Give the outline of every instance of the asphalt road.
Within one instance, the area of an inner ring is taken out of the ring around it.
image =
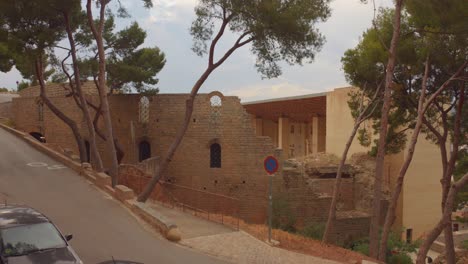
[[[86,264],[94,264],[114,258],[135,261],[147,264],[180,263],[224,263],[219,260],[190,250],[165,240],[131,215],[129,211],[108,196],[91,185],[75,172],[31,147],[21,140],[0,128],[0,203],[5,199],[10,203],[19,203],[28,205],[42,212],[52,219],[64,234],[74,234],[71,245]]]

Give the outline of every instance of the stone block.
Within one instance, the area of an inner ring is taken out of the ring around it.
[[[96,179],[96,185],[103,187],[107,185],[110,186],[112,182],[111,178],[110,176],[106,174],[101,172],[102,173],[97,173],[95,177]]]
[[[131,189],[126,186],[122,185],[118,185],[115,187],[115,191],[117,198],[118,199],[122,201],[134,199],[135,195],[132,189]]]
[[[81,160],[79,156],[77,155],[73,155],[75,154],[71,155],[71,157],[70,157],[73,161],[78,162],[82,161]]]
[[[87,171],[91,171],[92,169],[92,167],[90,163],[87,163],[85,162],[81,164],[82,169]]]
[[[69,148],[64,148],[63,151],[64,149],[64,153],[67,157],[71,157],[73,155],[73,151]]]
[[[179,231],[178,227],[171,227],[167,232],[166,237],[169,241],[176,242],[180,241],[182,236],[180,230]]]

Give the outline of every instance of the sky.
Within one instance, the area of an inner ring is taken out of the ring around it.
[[[328,20],[317,24],[318,29],[326,37],[326,42],[312,64],[305,64],[301,66],[293,66],[282,64],[283,75],[274,79],[263,79],[254,66],[255,59],[247,45],[239,49],[219,68],[213,73],[201,89],[199,93],[208,93],[217,89],[225,95],[234,95],[240,97],[243,102],[282,97],[308,94],[329,91],[335,88],[349,86],[345,79],[340,60],[346,50],[356,46],[363,32],[370,27],[374,12],[373,4],[364,4],[359,0],[332,0],[330,5],[332,12]],[[141,1],[133,0],[120,0],[132,17],[125,19],[118,19],[116,28],[123,28],[136,20],[147,33],[147,38],[143,46],[148,47],[158,46],[166,55],[167,62],[162,71],[158,74],[160,93],[188,93],[206,67],[207,58],[197,56],[191,49],[193,41],[189,31],[191,23],[195,19],[194,10],[198,0],[153,0],[154,6],[151,10],[143,8]],[[23,80],[17,70],[6,73],[0,73],[0,87],[16,88],[16,81]],[[224,40],[220,43],[218,55],[232,44],[235,36],[229,33]],[[387,7],[392,5],[392,0],[375,0],[376,7]]]

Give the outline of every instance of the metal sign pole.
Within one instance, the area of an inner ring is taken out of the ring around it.
[[[264,167],[265,171],[269,174],[268,199],[268,241],[271,245],[272,241],[272,208],[273,204],[272,197],[272,183],[275,172],[277,172],[279,167],[278,161],[275,157],[271,156],[269,156],[265,158],[264,163]]]
[[[272,226],[272,181],[274,174],[269,176],[269,203],[268,210],[269,218],[268,223],[269,221],[268,236],[269,241],[271,244]]]

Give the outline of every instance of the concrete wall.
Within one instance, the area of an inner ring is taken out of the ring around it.
[[[412,162],[405,178],[405,183],[397,208],[397,218],[395,224],[395,231],[401,227],[413,229],[414,240],[433,227],[439,218],[441,211],[440,207],[441,193],[440,180],[442,168],[441,170],[440,154],[437,146],[427,141],[424,136],[420,136],[416,147],[416,151]],[[339,88],[327,94],[327,127],[326,152],[341,156],[343,150],[354,122],[347,104],[348,94],[352,88]],[[394,185],[405,156],[406,150],[398,154],[386,156],[384,168],[384,182],[383,191],[389,195]],[[355,139],[348,155],[360,152],[367,152],[369,149],[360,145],[356,138]],[[362,124],[370,129],[371,122],[366,122]]]
[[[440,156],[437,146],[427,141],[423,135],[419,136],[413,159],[406,176],[403,191],[402,199],[403,203],[402,207],[403,212],[402,225],[405,229],[413,228],[413,239],[417,238],[433,228],[441,217],[441,210],[440,206],[441,200],[441,186],[440,182],[442,171]]]
[[[354,124],[354,120],[352,117],[349,107],[347,103],[348,99],[348,94],[351,90],[351,88],[339,88],[327,93],[327,98],[326,129],[326,153],[334,154],[340,157],[343,152],[345,144],[349,137]],[[350,156],[355,153],[364,152],[368,152],[367,148],[360,145],[356,138],[353,142],[348,154]]]

